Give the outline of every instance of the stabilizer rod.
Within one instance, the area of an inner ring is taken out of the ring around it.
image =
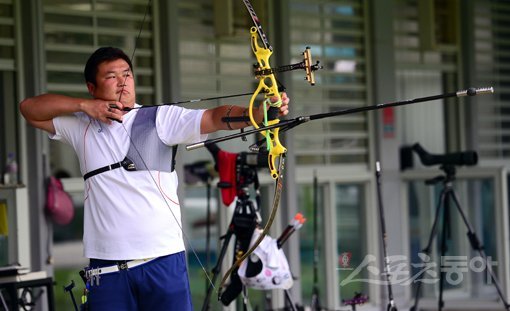
[[[298,125],[306,122],[325,118],[362,112],[375,110],[424,102],[454,97],[474,96],[477,95],[490,94],[494,93],[493,87],[486,87],[484,88],[469,88],[465,90],[443,94],[424,97],[401,101],[386,103],[370,106],[366,106],[312,115],[306,116],[302,116],[292,119],[286,120],[282,120],[278,123],[268,126],[260,127],[257,129],[250,130],[221,137],[207,140],[197,143],[191,144],[186,146],[186,150],[192,150],[207,146],[207,145],[229,140],[264,131],[276,128],[280,128],[280,132],[288,130]]]

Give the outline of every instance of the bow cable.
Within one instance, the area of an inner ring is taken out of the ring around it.
[[[215,290],[216,289],[208,273],[197,254],[191,243],[189,238],[185,232],[179,220],[173,211],[168,202],[163,191],[159,186],[155,178],[149,169],[147,164],[143,158],[140,151],[134,142],[132,137],[127,129],[121,121],[120,123],[129,138],[131,144],[141,160],[158,191],[181,231],[185,240],[195,257],[201,268],[205,274],[208,281]],[[131,62],[133,62],[139,39],[141,35],[143,26],[144,26],[149,10],[151,6],[151,0],[148,0],[146,7],[144,16],[137,36],[135,42],[133,52],[131,56]],[[118,101],[120,102],[129,74],[126,74],[119,97]],[[134,74],[133,77],[134,80]]]

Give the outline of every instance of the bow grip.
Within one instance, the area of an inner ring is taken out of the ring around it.
[[[271,105],[267,111],[267,116],[268,120],[274,120],[278,118],[279,111],[279,107],[272,106]]]
[[[271,139],[270,143],[272,148],[269,148],[268,161],[270,173],[273,179],[277,179],[279,177],[279,173],[276,161],[279,158],[286,152],[286,148],[282,145],[279,139],[279,128],[276,128],[272,131],[267,132]],[[279,119],[268,121],[268,125],[273,125],[279,123]]]

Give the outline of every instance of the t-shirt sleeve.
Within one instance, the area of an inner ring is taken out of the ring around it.
[[[201,109],[190,109],[174,106],[164,106],[159,107],[156,122],[159,137],[166,145],[173,145],[185,143],[195,143],[207,139],[207,134],[200,134],[200,125],[202,116],[205,110]]]
[[[50,139],[56,140],[72,145],[72,138],[71,133],[69,129],[73,123],[76,123],[76,116],[72,115],[67,115],[65,116],[61,116],[53,118],[53,123],[55,130],[55,134],[49,134]]]

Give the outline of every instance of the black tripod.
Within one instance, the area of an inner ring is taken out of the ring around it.
[[[429,257],[434,237],[437,233],[437,229],[439,217],[442,208],[443,213],[441,243],[440,249],[442,258],[447,250],[447,230],[449,229],[451,202],[454,202],[453,206],[457,209],[467,229],[467,233],[468,239],[473,249],[476,250],[483,259],[487,270],[503,304],[507,311],[510,307],[504,296],[499,283],[492,268],[487,262],[487,257],[479,240],[475,233],[472,229],[461,207],[453,188],[452,183],[455,178],[456,170],[454,164],[443,164],[440,168],[445,172],[445,176],[439,176],[431,180],[425,182],[429,185],[437,184],[442,181],[443,186],[438,203],[436,208],[435,217],[426,248],[422,251]],[[444,304],[443,295],[445,272],[441,261],[440,270],[440,277],[438,305],[438,310],[442,310]],[[415,302],[413,306],[410,310],[414,311],[417,310],[419,299],[421,286],[421,282],[418,282],[415,297]]]
[[[259,205],[259,185],[258,178],[255,167],[246,163],[246,155],[242,154],[237,156],[236,165],[236,190],[237,198],[232,219],[225,235],[220,238],[223,242],[216,264],[212,271],[211,281],[208,287],[201,311],[209,310],[210,306],[210,299],[218,276],[220,275],[222,263],[227,251],[232,236],[235,235],[236,239],[234,253],[243,252],[247,251],[255,228],[260,224]],[[221,296],[221,301],[224,305],[228,305],[243,291],[243,285],[237,273],[237,269],[231,274],[231,282]],[[257,194],[256,203],[250,199],[249,185],[253,183]],[[221,183],[217,186],[227,188],[233,185]]]
[[[216,264],[212,270],[211,282],[209,284],[202,308],[203,311],[208,310],[211,296],[213,290],[213,286],[220,275],[222,262],[225,256],[231,239],[234,234],[236,237],[236,242],[235,253],[248,250],[249,245],[253,231],[259,222],[258,212],[247,194],[244,194],[238,198],[232,219],[227,231],[221,238],[223,242]],[[222,295],[222,303],[227,305],[241,293],[242,289],[242,284],[236,270],[232,275],[230,284]]]

